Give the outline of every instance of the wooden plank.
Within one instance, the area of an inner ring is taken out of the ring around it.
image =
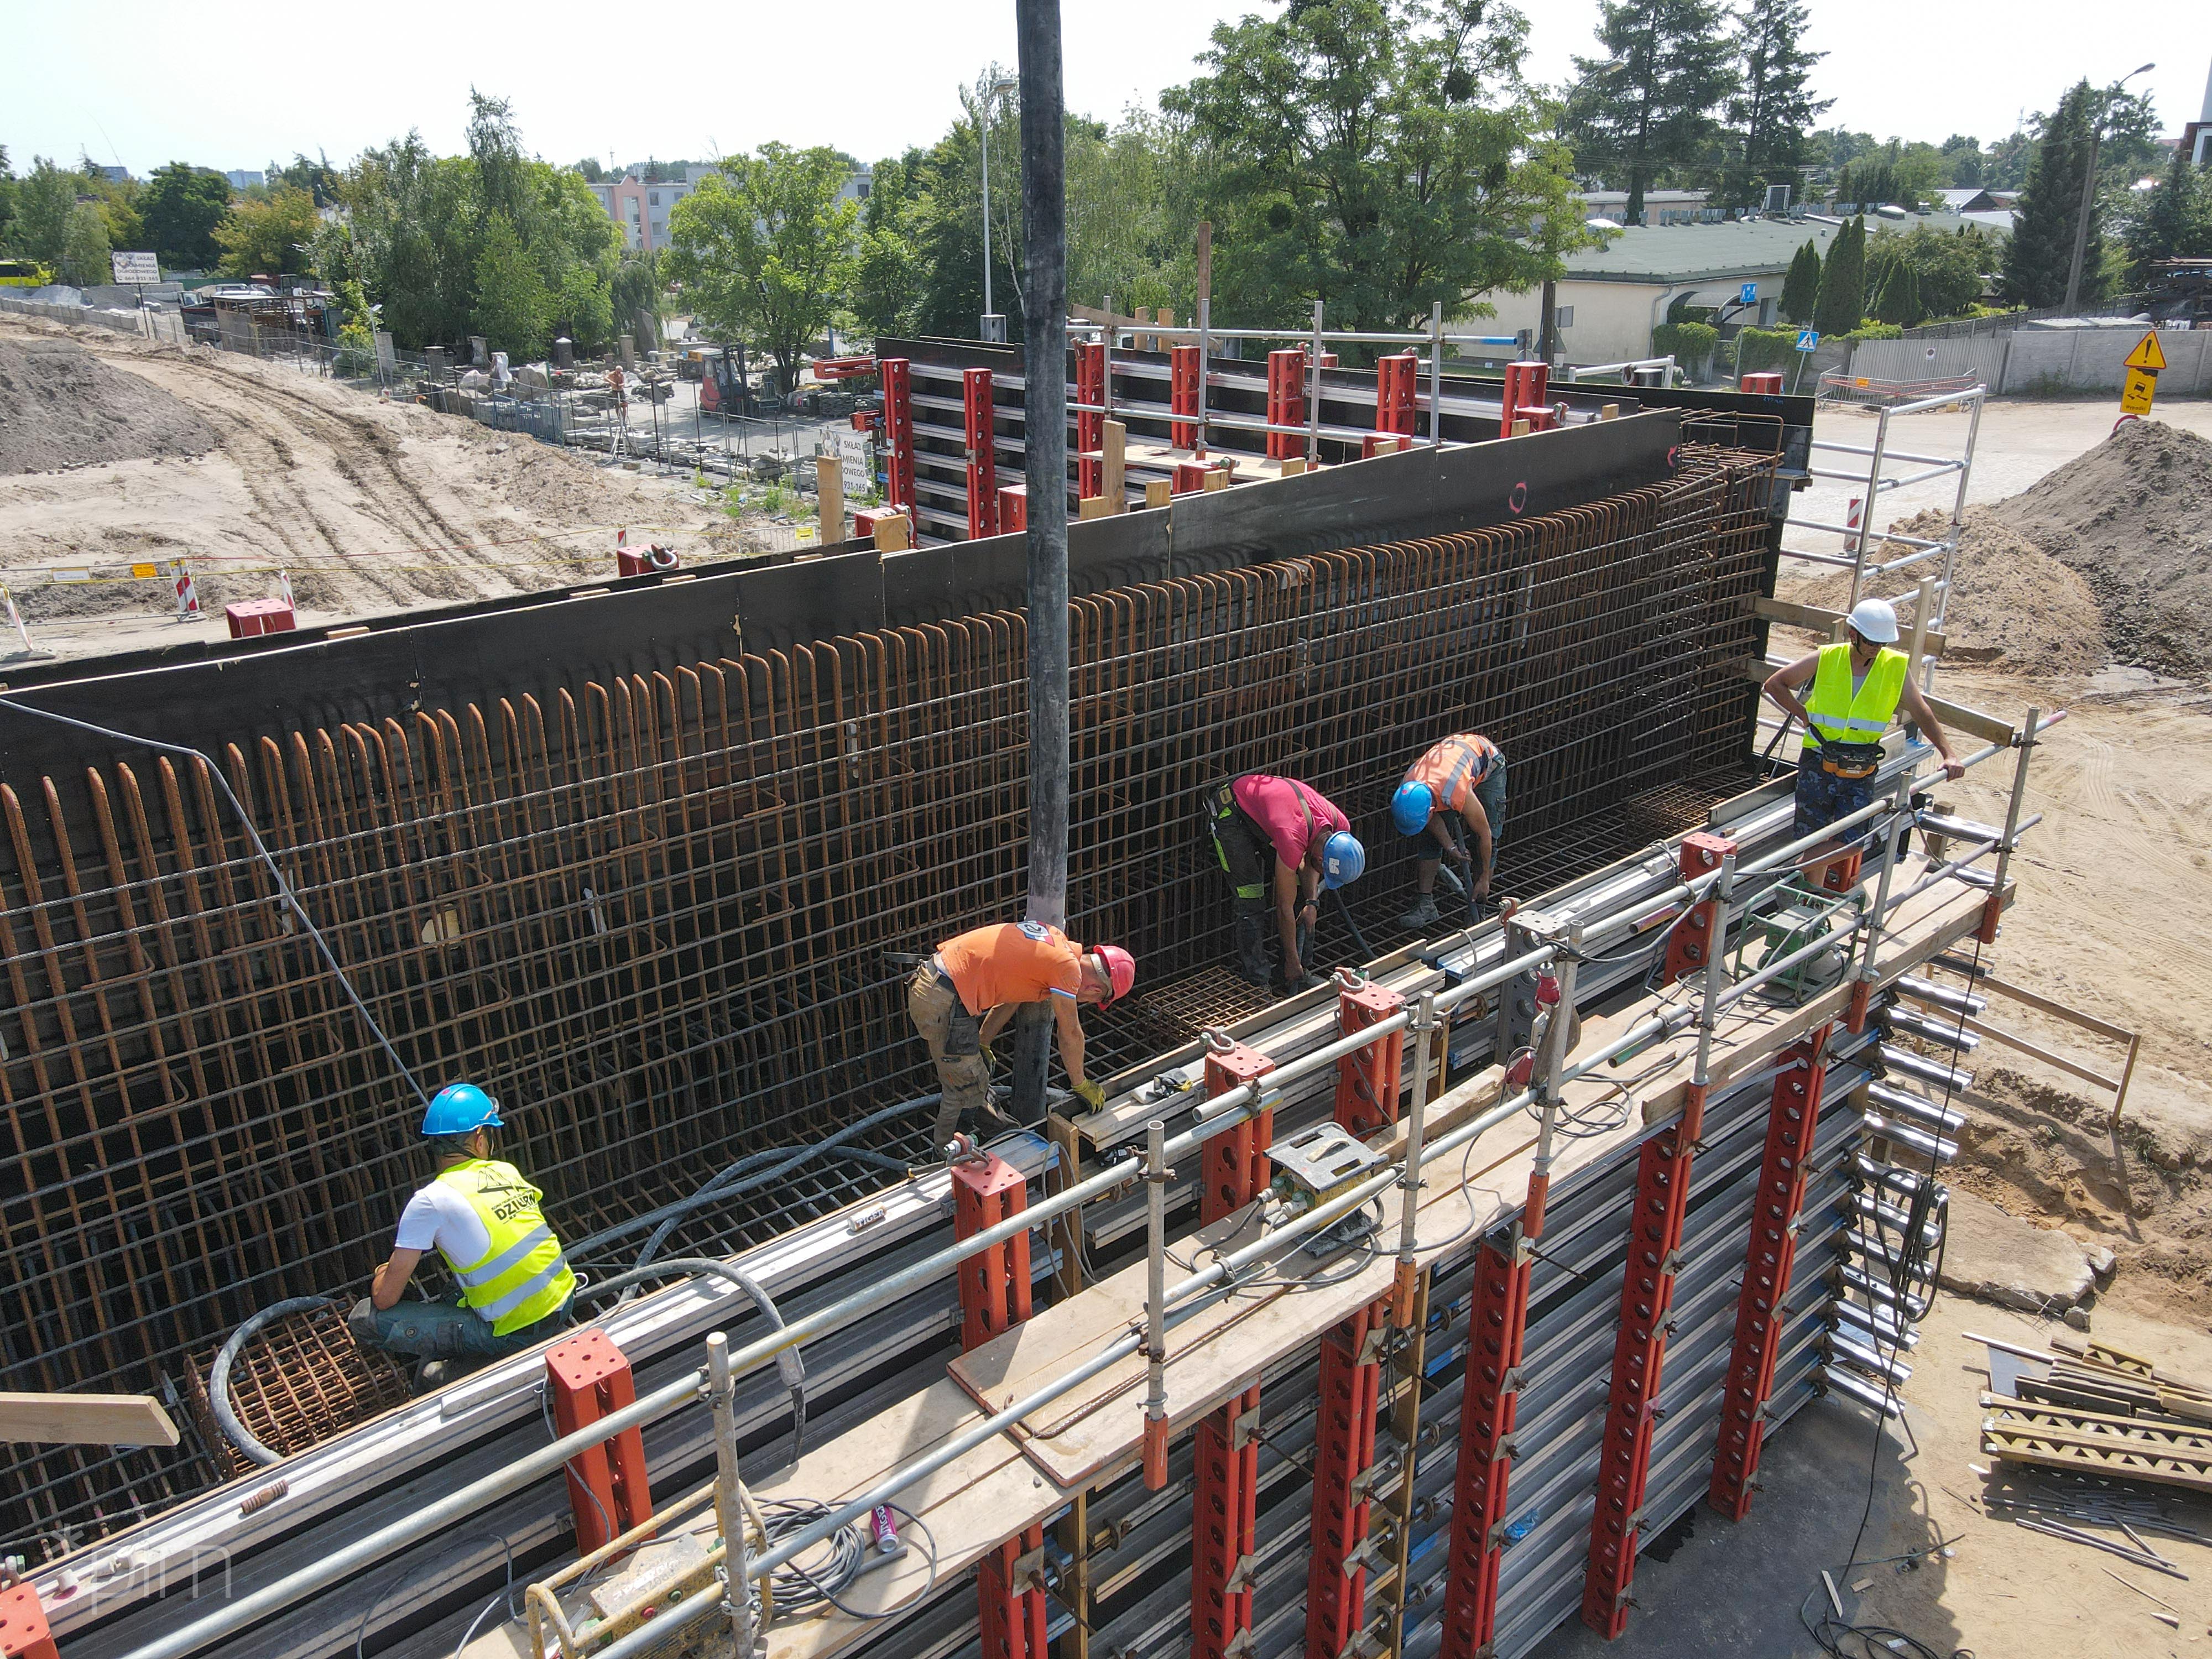
[[[1830,634],[1837,623],[1844,619],[1844,613],[1821,607],[1760,596],[1752,601],[1753,614],[1768,620],[1825,636]],[[1922,648],[1926,654],[1939,656],[1944,653],[1947,637],[1942,632],[1931,629],[1925,633]]]
[[[1962,731],[2002,747],[2012,747],[2019,733],[2014,726],[1983,713],[1929,694],[1926,698],[1929,709],[1948,730]]]
[[[2124,1043],[2137,1040],[2138,1033],[2112,1024],[1990,975],[1983,974],[1975,980],[1975,988],[1995,991],[2010,1000],[2034,1008],[2097,1035]]]
[[[1963,1017],[1963,1025],[1966,1030],[1992,1040],[2097,1086],[2115,1091],[2120,1087],[2119,1079],[2104,1075],[2021,1036],[1970,1017]],[[1943,1017],[1948,1020],[1960,1018],[1946,1011]]]
[[[180,1435],[159,1401],[143,1395],[0,1392],[0,1442],[13,1443],[88,1444],[174,1447]]]

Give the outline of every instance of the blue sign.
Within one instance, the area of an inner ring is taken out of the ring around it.
[[[1820,338],[1819,334],[1814,330],[1807,329],[1798,331],[1795,349],[1799,353],[1809,353],[1816,349]]]
[[[1756,282],[1746,282],[1740,286],[1740,302],[1747,307],[1756,304],[1758,297]]]

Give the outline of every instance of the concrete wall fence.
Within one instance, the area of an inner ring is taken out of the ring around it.
[[[2124,363],[2146,331],[2142,324],[2122,326],[2058,329],[2023,328],[2001,336],[1975,338],[1872,340],[1856,343],[1846,372],[1854,376],[1890,380],[1929,380],[1973,374],[1998,395],[2118,392],[2124,377]],[[2157,386],[2162,398],[2212,396],[2212,330],[2159,330],[2157,337],[2167,362]]]

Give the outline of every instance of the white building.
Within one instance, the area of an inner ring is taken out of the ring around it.
[[[605,180],[589,185],[603,207],[622,228],[627,250],[652,252],[668,246],[668,216],[675,204],[694,191],[707,178],[718,176],[719,169],[706,164],[687,164],[684,178],[648,180],[634,172],[619,179]],[[864,165],[847,180],[836,199],[865,201],[869,191],[872,171]]]

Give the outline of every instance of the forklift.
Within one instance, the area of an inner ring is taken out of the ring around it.
[[[739,343],[703,359],[699,404],[702,413],[743,416],[757,414],[757,402],[750,386],[743,343]]]

